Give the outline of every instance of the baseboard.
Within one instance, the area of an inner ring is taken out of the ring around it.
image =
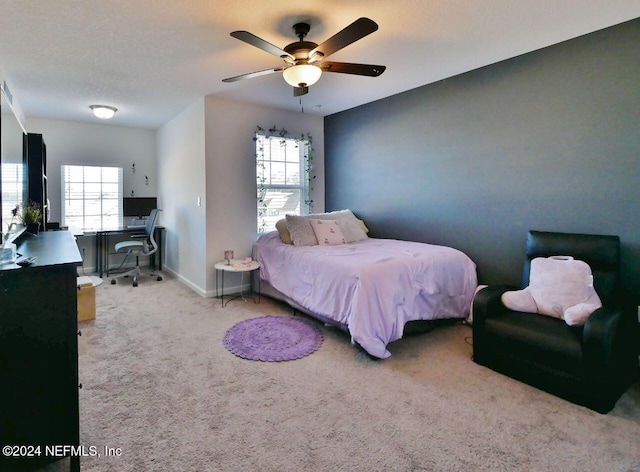
[[[251,295],[252,291],[252,287],[250,283],[246,283],[242,285],[225,286],[224,295],[225,297],[235,295],[243,294],[247,295]],[[220,294],[216,294],[216,290],[212,290],[207,292],[209,297],[216,297]]]
[[[194,283],[174,270],[170,267],[166,265],[163,265],[162,270],[166,272],[172,276],[191,289],[198,294],[203,297],[207,297],[207,291],[203,289],[198,285]]]
[[[84,248],[81,248],[81,256],[82,262],[81,266],[77,269],[79,274],[81,275],[88,274],[93,274],[97,272],[96,267],[94,266],[85,265],[86,259],[84,251]]]
[[[79,266],[77,270],[80,275],[98,275],[96,267],[82,264],[84,265]],[[113,277],[118,275],[118,272],[134,269],[134,265],[127,265],[119,270],[117,266],[110,267],[109,270],[110,273],[109,278]],[[141,258],[140,265],[141,270],[146,270],[150,269],[153,270],[153,268],[150,268],[148,259],[147,262]],[[103,278],[107,278],[106,273],[106,269],[103,272]]]
[[[79,266],[77,270],[80,275],[90,275],[97,274],[96,268],[92,266]]]
[[[171,275],[185,285],[201,296],[207,298],[215,298],[219,295],[215,289],[210,290],[206,290],[194,283],[171,268],[165,265],[164,264],[163,270]],[[252,287],[250,280],[249,282],[241,285],[225,286],[224,295],[234,295],[242,293],[248,293],[251,291]]]

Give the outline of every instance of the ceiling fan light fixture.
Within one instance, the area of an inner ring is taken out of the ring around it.
[[[295,65],[288,68],[283,71],[283,77],[288,84],[294,87],[308,87],[316,83],[319,79],[322,73],[322,69],[316,65],[304,64],[298,64],[300,65]]]
[[[101,119],[108,119],[112,118],[117,110],[117,108],[109,106],[103,105],[91,105],[89,108],[92,110],[95,116]]]

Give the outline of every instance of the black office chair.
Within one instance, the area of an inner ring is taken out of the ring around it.
[[[137,287],[138,283],[138,278],[141,274],[139,263],[139,257],[153,255],[158,249],[158,245],[154,238],[154,232],[156,225],[157,215],[160,209],[153,209],[148,217],[144,234],[135,234],[131,236],[132,240],[121,241],[115,244],[115,251],[119,253],[126,251],[126,255],[120,266],[120,268],[124,265],[130,255],[134,255],[136,259],[136,263],[134,268],[126,272],[118,274],[119,277],[124,277],[133,276],[132,286]],[[156,281],[162,281],[162,276],[151,273],[150,276],[156,276]],[[112,278],[111,284],[116,284],[116,279]]]

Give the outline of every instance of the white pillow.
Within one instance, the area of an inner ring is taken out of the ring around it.
[[[341,230],[341,223],[337,220],[308,219],[314,232],[319,245],[329,245],[348,244]]]

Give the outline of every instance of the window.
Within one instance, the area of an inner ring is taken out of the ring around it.
[[[275,229],[275,223],[287,214],[301,215],[307,213],[307,209],[310,204],[309,197],[309,160],[310,142],[306,139],[283,137],[282,133],[276,136],[269,136],[258,132],[255,137],[256,147],[256,161],[258,221],[258,232],[270,231]]]
[[[20,216],[13,217],[13,211],[19,203],[22,206],[24,193],[23,190],[23,175],[24,165],[21,163],[2,163],[2,167],[1,171],[2,179],[1,185],[2,191],[2,222],[5,227],[0,229],[0,232],[8,230],[11,223],[20,223]]]
[[[61,167],[62,181],[62,225],[74,228],[89,229],[114,228],[122,225],[123,170],[119,167],[106,167],[64,165]]]

